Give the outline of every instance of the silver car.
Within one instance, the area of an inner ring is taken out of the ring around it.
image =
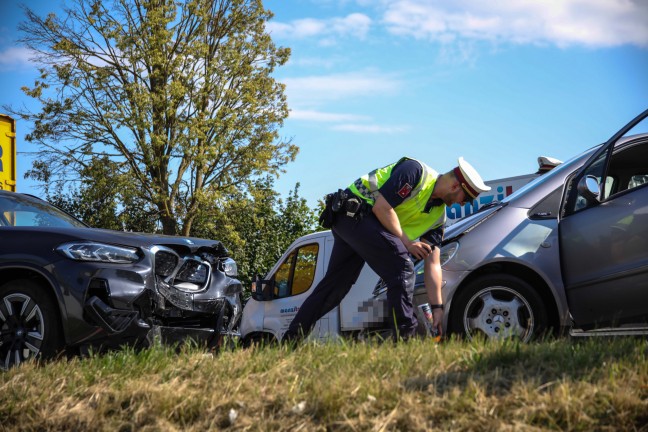
[[[472,337],[479,334],[492,338],[511,336],[527,341],[537,336],[571,328],[575,335],[608,332],[642,332],[648,330],[648,134],[620,138],[648,114],[648,109],[603,145],[590,149],[562,164],[503,200],[448,228],[441,251],[443,274],[443,293],[446,310],[444,327],[451,333]],[[418,276],[414,294],[415,304],[427,303],[421,263],[417,265]],[[373,294],[383,298],[385,287],[379,285]]]

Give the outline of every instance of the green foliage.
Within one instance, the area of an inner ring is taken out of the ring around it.
[[[65,193],[60,187],[53,189],[49,185],[45,187],[46,197],[48,201],[68,212],[92,227],[119,230],[139,232],[152,232],[159,231],[158,224],[157,210],[140,198],[132,183],[128,177],[124,175],[116,176],[111,174],[119,171],[115,163],[106,157],[93,159],[89,165],[82,170],[80,184],[75,187],[70,187]]]
[[[265,274],[294,240],[301,236],[316,231],[316,213],[309,208],[305,199],[299,196],[299,183],[284,201],[273,188],[274,184],[271,176],[253,181],[247,191],[233,191],[214,202],[209,208],[205,208],[195,225],[192,235],[200,237],[218,239],[226,245],[239,267],[239,274],[245,288],[249,287],[255,273]]]
[[[144,209],[146,216],[155,215],[164,233],[189,235],[196,219],[204,219],[202,212],[227,195],[246,189],[252,179],[280,173],[284,165],[294,159],[298,149],[290,141],[280,140],[277,132],[288,112],[283,86],[272,77],[273,70],[288,61],[290,50],[275,45],[264,27],[272,15],[259,0],[74,0],[73,6],[65,8],[62,18],[53,14],[41,17],[25,7],[26,19],[20,26],[22,43],[35,52],[41,74],[32,87],[24,88],[25,93],[40,102],[40,112],[7,110],[35,125],[26,140],[38,146],[38,156],[30,175],[58,192],[72,180],[81,184],[71,194],[86,193],[102,182],[111,185],[129,185],[125,196],[120,189],[98,188],[114,196],[107,201],[129,208],[134,203]],[[109,162],[110,169],[96,169],[98,160]]]

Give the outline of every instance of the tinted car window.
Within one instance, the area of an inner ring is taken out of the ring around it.
[[[16,195],[14,196],[4,196],[0,197],[0,226],[41,227],[85,227],[84,224],[47,203],[34,198],[30,198],[22,195]]]
[[[629,183],[628,188],[634,188],[644,184],[648,184],[648,174],[646,175],[636,175],[632,176]]]
[[[631,146],[615,151],[610,159],[608,171],[604,178],[604,171],[606,166],[607,152],[601,154],[593,164],[586,170],[585,175],[594,177],[602,185],[601,195],[599,199],[601,201],[611,198],[617,194],[643,185],[647,176],[648,170],[645,163],[648,158],[648,145],[635,144]],[[595,201],[589,202],[578,192],[573,211],[579,211],[597,204]]]
[[[648,176],[648,144],[636,144],[612,155],[610,163],[608,175],[606,178],[606,193],[603,197],[610,197],[618,193],[644,185]],[[607,190],[609,178],[614,179],[611,183],[610,191]]]

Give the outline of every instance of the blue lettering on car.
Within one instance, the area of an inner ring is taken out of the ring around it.
[[[482,194],[476,199],[461,206],[460,204],[456,203],[446,208],[446,215],[448,219],[459,219],[476,213],[481,207],[494,201],[497,196],[497,201],[501,201],[507,196],[512,194],[513,190],[513,186],[507,184],[506,189],[506,194],[503,186],[497,186],[497,195],[493,194],[486,195]]]

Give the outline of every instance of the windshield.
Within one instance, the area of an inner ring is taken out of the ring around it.
[[[507,203],[519,196],[524,194],[529,190],[540,186],[546,183],[551,182],[554,177],[563,175],[563,171],[569,171],[574,169],[573,165],[575,161],[581,158],[584,154],[591,153],[600,146],[597,146],[573,157],[549,171],[548,173],[536,178],[502,200],[503,203]]]
[[[23,194],[0,194],[0,226],[27,227],[86,227],[83,223],[75,219],[69,215],[46,202]]]

